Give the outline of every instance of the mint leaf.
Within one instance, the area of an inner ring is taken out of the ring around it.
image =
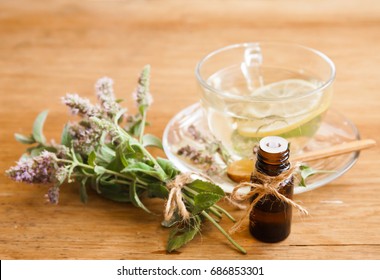
[[[94,171],[97,175],[101,175],[105,173],[106,169],[104,167],[100,166],[95,166]]]
[[[17,141],[23,144],[34,144],[36,142],[33,137],[32,135],[28,136],[22,134],[16,133],[15,132],[14,136],[16,140]]]
[[[102,158],[105,162],[110,163],[115,157],[115,151],[110,148],[107,146],[103,144],[100,147],[100,151],[98,151],[101,155]]]
[[[193,239],[200,229],[201,220],[200,220],[199,216],[195,216],[192,224],[187,227],[188,228],[180,229],[177,228],[173,230],[169,236],[168,242],[167,245],[167,252],[171,252],[183,246]]]
[[[31,157],[39,156],[44,150],[48,150],[44,147],[39,146],[35,147],[34,147],[26,150],[29,152],[30,152]]]
[[[311,176],[316,175],[314,174],[332,173],[337,172],[333,170],[318,170],[311,167],[307,165],[301,165],[300,168],[300,175],[301,179],[299,185],[299,186],[306,187],[307,187],[306,179]]]
[[[161,180],[162,180],[161,174],[154,168],[142,162],[137,162],[128,166],[122,170],[121,169],[121,173],[129,173],[133,174],[138,173],[142,173],[158,179]]]
[[[145,211],[149,213],[151,213],[140,200],[136,190],[136,181],[133,181],[130,186],[129,188],[130,200],[134,206],[141,208]]]
[[[64,127],[64,128],[61,135],[61,144],[69,148],[71,147],[72,136],[71,135],[69,132],[69,127],[71,126],[67,123]]]
[[[187,185],[189,187],[193,190],[198,192],[201,193],[205,192],[208,193],[213,193],[219,195],[223,197],[225,194],[223,190],[218,186],[210,182],[205,181],[197,179]]]
[[[124,114],[125,114],[127,110],[126,109],[122,109],[124,110],[120,110],[119,113],[118,111],[114,118],[115,124],[118,124],[121,120],[122,122],[122,118]]]
[[[139,136],[140,132],[142,128],[142,121],[140,116],[134,123],[130,124],[130,125],[127,130],[130,135],[131,133],[131,135],[136,137]]]
[[[88,159],[88,163],[89,165],[94,167],[95,165],[96,155],[95,151],[93,151],[89,154]]]
[[[173,179],[174,177],[180,173],[176,168],[169,160],[163,158],[159,158],[159,156],[156,160],[157,162],[164,171],[169,178],[169,179]]]
[[[124,154],[124,152],[123,145],[119,145],[116,149],[116,153],[115,156],[107,166],[107,170],[108,169],[115,171],[119,171],[123,169],[128,166],[128,162]]]
[[[206,210],[212,206],[220,200],[223,196],[218,194],[212,193],[208,193],[204,192],[197,194],[194,198],[194,206],[192,210],[193,214],[197,214],[203,211],[204,210]]]
[[[129,140],[124,142],[120,145],[123,151],[124,153],[124,151],[128,153],[132,153],[132,154],[136,152],[133,148],[130,142],[132,140]]]
[[[49,111],[45,110],[38,115],[34,122],[33,127],[33,137],[37,143],[45,144],[46,140],[45,136],[43,134],[43,129],[44,123],[46,119],[48,112]]]
[[[147,191],[148,197],[154,198],[158,198],[167,199],[169,194],[168,188],[167,188],[165,184],[156,182],[158,183],[150,183],[148,189],[147,187]]]
[[[146,134],[143,136],[143,140],[142,143],[144,147],[156,147],[162,150],[163,150],[163,148],[161,140],[157,137],[151,134]]]
[[[124,154],[122,149],[118,147],[118,149],[116,151],[116,157],[118,157],[123,166],[123,167],[127,167],[129,164],[125,155],[126,154]]]

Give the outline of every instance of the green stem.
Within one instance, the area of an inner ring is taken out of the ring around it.
[[[113,179],[112,182],[117,183],[128,185],[132,183],[129,181],[118,179]],[[145,190],[146,190],[148,185],[144,182],[136,182],[136,186]]]
[[[146,121],[146,112],[144,111],[142,115],[142,118],[140,127],[139,142],[142,144],[144,133]]]
[[[200,213],[213,224],[229,241],[232,244],[242,253],[245,254],[247,253],[245,249],[242,247],[234,240],[232,238],[215,220],[207,213],[207,212],[203,211]]]
[[[106,169],[105,168],[105,173],[106,173],[117,176],[118,177],[123,178],[129,180],[130,180],[130,182],[134,181],[135,179],[130,177],[130,176],[123,174],[122,174],[118,172]]]
[[[194,195],[194,196],[198,194],[198,192],[194,191],[194,190],[187,186],[184,186],[183,189]]]
[[[219,213],[215,208],[211,207],[209,208],[210,212],[211,212],[217,217],[220,219],[222,218],[222,214]]]
[[[232,222],[236,222],[235,218],[224,209],[221,207],[215,204],[214,207],[218,210],[225,214]]]
[[[116,172],[111,170],[105,169],[105,173],[107,173],[121,178],[129,180],[128,183],[129,185],[132,181],[136,180],[137,183],[144,186],[148,186],[148,184],[138,179],[132,178],[130,176]],[[94,170],[94,167],[90,165],[85,164],[80,162],[76,162],[76,163],[72,161],[63,159],[59,159],[60,163],[61,162],[72,164],[76,164],[73,166],[79,166],[88,169]]]

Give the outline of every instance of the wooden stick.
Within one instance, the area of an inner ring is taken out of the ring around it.
[[[371,139],[365,139],[363,140],[357,140],[353,141],[332,146],[328,148],[323,149],[304,153],[305,154],[296,155],[292,157],[292,161],[296,161],[307,162],[321,159],[339,155],[351,152],[369,148],[376,146],[376,141]]]
[[[370,148],[376,145],[375,141],[371,139],[367,139],[363,140],[357,140],[345,143],[340,144],[327,148],[315,151],[307,152],[303,154],[297,155],[291,157],[291,161],[296,162],[308,162],[321,159],[339,155],[364,149]],[[227,174],[230,179],[236,182],[249,182],[252,171],[254,168],[254,161],[249,159],[243,159],[234,162],[229,165],[227,169]]]

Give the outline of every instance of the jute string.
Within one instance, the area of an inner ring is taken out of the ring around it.
[[[207,176],[199,173],[190,172],[188,173],[182,173],[178,175],[171,181],[167,182],[167,186],[170,191],[168,197],[164,212],[164,217],[165,221],[169,221],[173,216],[176,210],[178,209],[178,212],[182,219],[182,220],[187,221],[190,217],[190,213],[187,211],[186,206],[183,200],[182,192],[182,188],[193,181],[191,177],[192,175],[196,175],[209,181],[213,181]]]
[[[285,196],[278,191],[278,190],[282,185],[287,183],[296,172],[299,167],[299,164],[294,164],[286,171],[277,176],[268,176],[258,172],[254,172],[254,177],[256,177],[260,183],[247,182],[243,182],[236,186],[234,188],[231,194],[231,199],[239,201],[245,201],[254,198],[240,220],[229,230],[229,233],[232,234],[239,230],[243,228],[243,223],[245,219],[253,209],[258,202],[267,195],[272,195],[282,202],[287,203],[292,206],[299,210],[303,214],[308,215],[308,211],[301,206]],[[250,192],[242,194],[238,191],[245,187],[250,187]]]

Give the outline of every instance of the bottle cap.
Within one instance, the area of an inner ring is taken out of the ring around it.
[[[281,153],[285,152],[288,148],[288,144],[289,145],[287,140],[281,137],[277,136],[268,136],[261,139],[259,145],[261,150],[265,152],[273,154],[276,153]]]

